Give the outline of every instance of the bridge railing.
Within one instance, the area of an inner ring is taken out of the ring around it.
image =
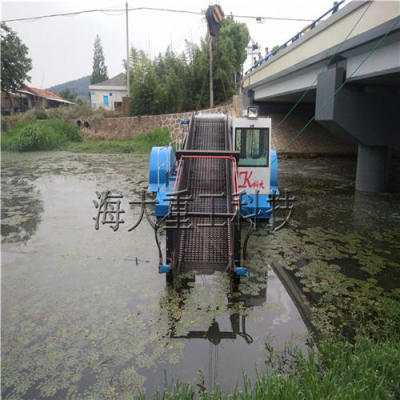
[[[283,44],[273,51],[260,58],[260,60],[247,71],[246,70],[245,75],[246,75],[255,70],[267,61],[274,56],[281,50],[292,44],[305,34],[309,32],[310,30],[314,29],[316,25],[320,23],[326,16],[330,14],[334,14],[338,9],[346,0],[342,0],[334,3],[333,7],[331,8],[304,28]]]

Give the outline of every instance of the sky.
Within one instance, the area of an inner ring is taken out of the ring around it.
[[[97,12],[75,16],[57,17],[32,21],[9,22],[9,25],[29,48],[29,56],[32,60],[33,68],[30,72],[31,80],[29,86],[41,89],[92,74],[93,46],[96,35],[100,36],[104,52],[109,78],[123,72],[122,60],[126,57],[126,36],[125,13],[111,13]],[[129,45],[145,51],[148,56],[153,58],[160,52],[164,53],[168,46],[179,53],[185,50],[185,39],[195,43],[200,43],[200,39],[206,35],[206,22],[203,16],[150,11],[131,11],[129,15]],[[199,12],[216,3],[221,6],[225,14],[315,19],[332,7],[333,0],[254,0],[250,2],[241,0],[128,0],[128,7],[153,7],[189,10]],[[70,12],[98,8],[121,9],[125,8],[125,1],[113,0],[53,1],[2,1],[1,10],[1,20]],[[304,22],[266,20],[261,24],[252,19],[234,18],[239,22],[243,22],[247,24],[252,40],[259,43],[262,49],[283,43],[308,24]],[[250,65],[250,55],[245,65],[245,71]]]

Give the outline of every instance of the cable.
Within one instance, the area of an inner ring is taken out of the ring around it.
[[[6,23],[22,21],[31,21],[48,18],[63,16],[73,16],[87,13],[98,12],[107,12],[118,11],[118,12],[122,11],[121,9],[117,10],[107,9],[93,9],[89,10],[86,10],[73,12],[56,14],[51,14],[33,17],[27,17],[14,19],[4,20],[0,21],[3,23]]]
[[[122,11],[117,13],[108,11],[101,11],[104,15],[113,16],[120,16],[125,14],[126,13]]]
[[[342,89],[345,85],[360,68],[377,49],[383,42],[389,34],[400,22],[400,17],[398,17],[389,29],[385,34],[374,46],[366,56],[359,64],[354,70],[335,91],[327,100],[322,106],[319,110],[317,110],[313,117],[304,125],[304,127],[299,130],[293,138],[284,149],[282,152],[285,152],[297,139],[311,123],[326,107]]]
[[[312,22],[315,20],[311,19],[294,18],[286,17],[275,17],[257,16],[239,15],[235,15],[232,14],[228,15],[234,17],[238,18],[255,19],[277,20],[293,21],[300,22]]]
[[[43,15],[34,17],[29,17],[10,19],[1,21],[2,23],[6,23],[24,21],[31,21],[48,18],[64,16],[74,16],[83,14],[96,12],[109,13],[109,15],[113,15],[110,13],[121,12],[125,12],[125,9],[90,9],[86,10],[64,13]],[[162,8],[148,7],[137,7],[135,8],[129,8],[128,11],[155,11],[187,14],[203,16],[205,12],[203,11],[200,12],[196,11],[177,9]],[[310,19],[305,19],[285,17],[277,17],[238,15],[229,14],[230,16],[238,18],[257,19],[263,19],[281,21],[291,21],[310,22],[314,20]]]
[[[341,42],[328,61],[325,66],[323,66],[317,74],[317,75],[322,72],[326,70],[335,56],[339,53],[345,42],[353,32],[369,8],[373,4],[370,2],[367,7],[353,26],[343,41]],[[277,125],[275,129],[278,130],[279,128],[286,120],[296,108],[304,98],[311,89],[313,89],[314,84],[316,83],[318,78],[315,78],[314,80],[298,100]]]
[[[200,16],[204,15],[204,12],[199,12],[187,10],[171,9],[165,8],[145,7],[139,7],[135,8],[131,8],[127,10],[132,11],[138,11],[142,10],[149,11],[159,11],[163,12],[180,13],[196,15],[200,15]]]

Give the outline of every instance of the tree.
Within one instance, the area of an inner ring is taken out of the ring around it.
[[[103,50],[100,38],[97,34],[94,44],[93,67],[90,83],[95,84],[104,81],[108,79],[107,70],[104,57]]]
[[[187,67],[184,55],[178,56],[173,52],[171,48],[168,48],[164,56],[164,57],[160,55],[153,63],[155,71],[159,81],[160,105],[160,112],[165,113],[173,113],[182,111],[185,107],[185,102],[186,98],[185,93],[185,70]]]
[[[27,74],[32,68],[32,61],[28,56],[28,48],[20,39],[15,32],[10,29],[7,25],[3,23],[0,25],[1,37],[1,88],[2,92],[10,93],[15,91],[23,86],[25,81],[30,82],[30,78]]]
[[[242,23],[238,23],[229,18],[225,18],[222,22],[220,31],[217,37],[217,47],[215,56],[213,60],[214,70],[214,89],[216,102],[220,102],[225,101],[235,93],[236,87],[236,77],[241,74],[241,68],[247,56],[246,48],[250,38],[247,26]]]
[[[246,50],[250,37],[246,24],[236,22],[230,18],[226,18],[222,21],[220,30],[216,40],[216,48],[213,52],[213,71],[214,99],[217,104],[228,100],[236,90],[236,83],[240,76],[242,67],[247,55]],[[195,104],[195,108],[204,107],[209,104],[209,82],[208,78],[209,64],[209,48],[206,40],[202,40],[200,47],[192,44],[187,44],[192,72],[192,91]]]
[[[74,102],[76,99],[77,97],[77,93],[73,90],[68,89],[70,88],[65,88],[59,92],[59,95],[63,98],[69,101]]]
[[[132,98],[131,107],[131,113],[135,115],[156,114],[160,112],[160,88],[158,79],[151,61],[145,54],[143,51],[138,51],[132,47],[130,61],[131,85],[131,94]]]
[[[209,49],[206,40],[202,40],[200,46],[186,41],[186,53],[176,54],[169,47],[164,55],[159,54],[153,62],[143,52],[132,48],[130,59],[130,71],[131,114],[136,115],[167,113],[174,113],[202,108],[209,105],[209,82],[208,78],[209,64]],[[228,100],[236,90],[236,83],[240,76],[243,63],[247,57],[246,48],[250,39],[248,30],[245,24],[237,23],[231,19],[224,19],[216,43],[213,60],[214,72],[214,89],[216,103],[220,103]]]

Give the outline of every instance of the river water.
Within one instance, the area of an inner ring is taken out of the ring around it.
[[[4,399],[48,398],[53,399],[129,399],[140,393],[152,394],[177,380],[192,382],[198,388],[214,389],[218,384],[226,391],[243,384],[243,373],[253,380],[257,373],[283,367],[271,361],[270,349],[289,353],[293,345],[305,352],[310,342],[311,324],[322,323],[318,319],[311,321],[306,311],[317,305],[326,312],[326,283],[335,288],[346,282],[354,288],[376,287],[388,291],[396,291],[400,286],[400,196],[392,194],[370,196],[354,195],[354,159],[280,160],[280,187],[286,187],[297,196],[297,208],[290,227],[267,237],[267,227],[261,224],[249,243],[249,277],[243,280],[236,291],[226,274],[186,276],[176,288],[167,286],[163,275],[157,274],[158,256],[152,229],[145,220],[132,232],[127,231],[138,218],[139,210],[127,203],[139,198],[141,190],[147,186],[148,157],[137,155],[93,155],[62,152],[42,152],[21,154],[3,154],[2,164],[2,394]],[[106,190],[121,191],[124,222],[116,233],[105,224],[95,231],[96,193]],[[310,304],[308,308],[298,303],[300,297],[292,293],[293,283]],[[292,274],[291,284],[276,272],[282,266]]]

